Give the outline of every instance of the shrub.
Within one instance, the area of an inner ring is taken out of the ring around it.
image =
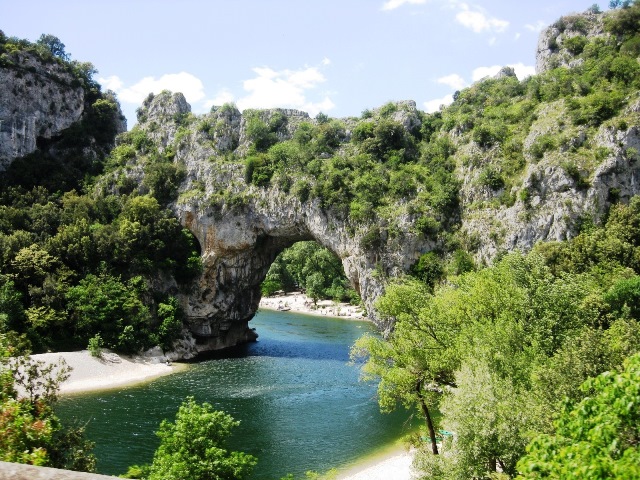
[[[529,152],[534,158],[539,159],[543,157],[545,152],[555,149],[557,146],[557,140],[554,134],[547,133],[541,135],[536,138],[529,148]]]
[[[480,185],[488,187],[493,190],[498,190],[504,187],[505,182],[500,172],[496,170],[493,166],[486,166],[480,173],[478,179]]]
[[[588,42],[586,37],[578,35],[578,36],[571,37],[564,40],[563,45],[568,51],[574,55],[579,55],[583,51],[585,46]]]
[[[103,339],[98,332],[96,335],[89,339],[88,346],[87,348],[91,356],[98,358],[102,358]]]

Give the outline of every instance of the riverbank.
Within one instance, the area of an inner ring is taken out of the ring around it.
[[[345,303],[340,303],[329,300],[319,300],[316,305],[311,298],[300,292],[292,292],[290,293],[276,295],[269,297],[263,297],[260,301],[259,308],[280,311],[289,311],[304,314],[362,320],[366,319],[366,313],[360,306],[356,306]]]
[[[56,364],[62,359],[72,368],[69,378],[60,385],[60,393],[65,394],[85,392],[122,387],[145,382],[187,368],[186,364],[167,364],[156,357],[144,357],[119,355],[108,351],[104,352],[101,358],[94,357],[86,350],[74,352],[62,352],[31,355],[32,359]]]
[[[338,474],[335,480],[411,480],[412,476],[412,464],[415,453],[413,450],[407,451],[404,446],[393,447],[393,449],[371,457],[366,458],[350,467]]]

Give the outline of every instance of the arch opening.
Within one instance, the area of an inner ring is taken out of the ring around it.
[[[263,294],[296,290],[308,294],[313,303],[326,299],[352,303],[360,301],[357,278],[345,273],[346,261],[305,232],[295,232],[295,234],[278,236],[261,233],[255,236],[250,244],[241,249],[222,249],[209,245],[202,257],[203,273],[187,300],[187,321],[198,351],[205,352],[255,341],[258,335],[249,323],[256,313]]]
[[[320,300],[330,300],[355,304],[360,302],[359,294],[346,276],[341,259],[329,249],[312,240],[298,242],[280,252],[271,265],[261,285],[261,296],[269,297],[274,295],[298,292],[304,293],[315,304]]]

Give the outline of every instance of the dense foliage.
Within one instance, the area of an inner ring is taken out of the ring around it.
[[[518,467],[523,474],[518,478],[609,479],[640,479],[640,353],[626,359],[622,372],[606,372],[586,381],[580,388],[587,396],[578,402],[567,401],[555,425],[555,433],[538,435],[527,448],[527,454],[520,460]]]
[[[95,457],[91,452],[93,445],[85,439],[83,427],[63,426],[52,410],[57,398],[59,384],[67,378],[69,369],[64,362],[56,365],[33,360],[28,356],[14,349],[6,335],[0,333],[0,460],[4,461],[83,471],[95,471]]]
[[[148,149],[148,141],[133,133],[125,135],[114,152],[106,156],[114,142],[117,105],[114,98],[101,92],[99,84],[92,79],[93,68],[70,60],[58,38],[45,34],[36,44],[0,35],[0,57],[3,67],[14,68],[11,62],[23,55],[36,55],[44,62],[53,62],[70,71],[85,90],[85,113],[80,123],[66,130],[56,145],[56,155],[45,149],[15,161],[0,177],[0,334],[9,333],[13,339],[24,334],[35,351],[83,348],[96,334],[100,334],[105,347],[131,353],[158,344],[167,350],[181,331],[182,317],[175,298],[153,288],[159,278],[170,275],[183,283],[199,273],[200,267],[198,246],[194,238],[163,205],[176,187],[170,182],[180,173],[165,166],[164,157],[148,163],[143,189],[123,191],[103,174],[105,162],[111,165],[127,150]],[[88,155],[85,150],[89,144],[96,155]]]
[[[161,443],[155,453],[151,466],[135,466],[130,468],[126,478],[142,478],[150,480],[240,480],[248,478],[257,461],[255,457],[242,452],[230,451],[227,446],[227,442],[233,428],[240,424],[229,415],[217,410],[207,403],[197,404],[192,397],[188,397],[179,408],[174,422],[163,420],[157,433]]]
[[[205,201],[218,215],[280,193],[328,210],[378,263],[377,252],[408,230],[437,246],[417,259],[409,277],[390,284],[378,305],[380,314],[396,324],[387,340],[366,336],[353,347],[352,358],[363,361],[364,378],[379,380],[380,406],[387,411],[400,404],[417,409],[424,417],[431,445],[416,460],[424,478],[482,478],[523,475],[554,476],[571,462],[615,475],[637,461],[637,432],[629,424],[638,419],[633,386],[638,381],[635,355],[640,349],[640,199],[612,207],[601,227],[582,218],[582,231],[569,242],[540,244],[530,253],[501,255],[491,267],[478,269],[469,253],[479,245],[459,230],[461,195],[469,211],[523,204],[525,217],[535,208],[531,199],[541,180],[525,174],[535,162],[563,169],[579,191],[589,187],[592,173],[610,153],[607,148],[593,148],[598,131],[625,132],[640,122],[635,104],[640,86],[640,2],[611,2],[618,9],[604,18],[604,35],[588,36],[593,16],[565,16],[554,25],[558,33],[549,46],[554,53],[549,70],[521,81],[509,69],[455,93],[453,105],[428,115],[405,103],[391,103],[356,118],[337,120],[324,115],[292,125],[282,112],[245,111],[245,145],[232,135],[225,144],[237,108],[226,104],[198,122],[192,114],[174,114],[166,139],[155,121],[145,124],[152,94],[142,106],[139,126],[122,136],[107,158],[82,155],[82,150],[95,141],[107,148],[114,134],[114,100],[92,80],[93,66],[70,61],[61,41],[45,34],[36,44],[0,35],[0,61],[3,67],[20,68],[16,59],[25,52],[66,67],[87,93],[86,116],[59,141],[66,154],[57,158],[41,150],[14,163],[0,179],[0,332],[15,343],[28,339],[36,350],[84,347],[90,339],[97,353],[102,345],[127,352],[157,344],[168,348],[181,329],[177,300],[151,287],[169,275],[184,283],[200,270],[198,245],[165,206],[171,201]],[[241,479],[254,460],[227,452],[223,446],[179,445],[174,438],[201,431],[215,439],[214,425],[227,433],[234,422],[188,400],[175,424],[163,423],[160,434],[163,444],[148,474],[164,478],[190,475],[189,468],[227,468],[234,463]],[[302,287],[315,299],[352,297],[335,256],[312,244],[299,243],[276,260],[263,286],[263,292]],[[201,141],[212,147],[209,161],[225,173],[207,183],[187,179],[180,154],[188,142]],[[46,413],[18,405],[10,411],[28,427],[46,425]],[[45,462],[42,451],[28,446],[10,454],[22,461]],[[634,147],[616,154],[632,163],[640,159]],[[611,188],[608,201],[616,202],[621,192]],[[620,478],[634,478],[635,471],[623,470]],[[454,433],[443,440],[441,426]],[[9,388],[8,401],[18,401]],[[623,425],[613,433],[608,425]]]
[[[284,251],[279,255],[271,266],[261,287],[263,295],[271,295],[278,291],[288,292],[302,289],[315,301],[322,299],[332,299],[338,301],[349,301],[355,303],[359,302],[359,297],[350,285],[348,280],[345,276],[341,262],[333,253],[314,242],[299,242]]]
[[[245,182],[261,187],[277,186],[287,193],[292,193],[302,201],[318,199],[323,208],[330,209],[350,222],[354,226],[382,218],[394,223],[395,217],[389,207],[410,200],[407,206],[419,230],[434,233],[456,221],[458,182],[453,174],[454,164],[450,159],[454,148],[444,137],[430,142],[432,132],[416,126],[408,129],[398,120],[408,117],[424,118],[424,114],[403,104],[390,103],[375,112],[365,112],[360,120],[349,119],[349,133],[346,121],[332,120],[320,115],[314,123],[304,121],[298,125],[292,139],[277,142],[277,132],[281,131],[286,120],[281,117],[271,119],[268,124],[254,116],[249,119],[248,136],[253,143],[245,161]]]
[[[431,444],[430,453],[417,457],[425,478],[486,478],[497,471],[512,476],[517,474],[517,465],[534,433],[551,433],[555,419],[562,418],[565,398],[573,405],[581,402],[585,394],[598,389],[604,380],[579,386],[589,378],[607,371],[621,370],[627,357],[640,351],[640,316],[636,307],[640,282],[640,265],[637,261],[640,245],[640,198],[635,197],[629,205],[615,205],[603,226],[589,228],[568,243],[542,244],[528,255],[509,254],[489,268],[449,277],[430,293],[429,286],[416,280],[405,280],[390,286],[378,304],[379,312],[396,319],[396,328],[387,340],[368,336],[358,341],[351,352],[354,359],[362,359],[365,378],[379,380],[379,401],[384,410],[394,409],[397,403],[419,407],[424,414],[432,440],[441,440],[433,413],[438,408],[442,414],[440,426],[454,433],[453,439],[443,443],[444,456]],[[538,440],[531,451],[540,457],[563,463],[542,447],[545,440]],[[621,398],[617,400],[630,408],[629,415],[637,417],[637,406]],[[631,439],[632,446],[636,434],[623,429],[611,432]],[[598,425],[611,424],[602,419],[593,418]]]

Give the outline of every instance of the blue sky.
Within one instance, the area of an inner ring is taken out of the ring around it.
[[[570,0],[507,1],[487,0],[192,0],[119,0],[103,1],[81,0],[31,0],[21,4],[4,0],[0,27],[6,34],[35,41],[44,32],[60,37],[72,59],[94,63],[102,86],[116,91],[130,128],[135,122],[135,111],[147,94],[165,89],[183,92],[195,113],[206,113],[212,106],[234,101],[240,108],[294,107],[314,115],[321,111],[333,117],[358,116],[364,110],[378,107],[389,101],[414,99],[421,110],[432,111],[448,101],[453,92],[509,64],[521,78],[534,72],[536,43],[540,29],[566,14],[585,11],[594,1]],[[603,11],[609,2],[598,2]]]

